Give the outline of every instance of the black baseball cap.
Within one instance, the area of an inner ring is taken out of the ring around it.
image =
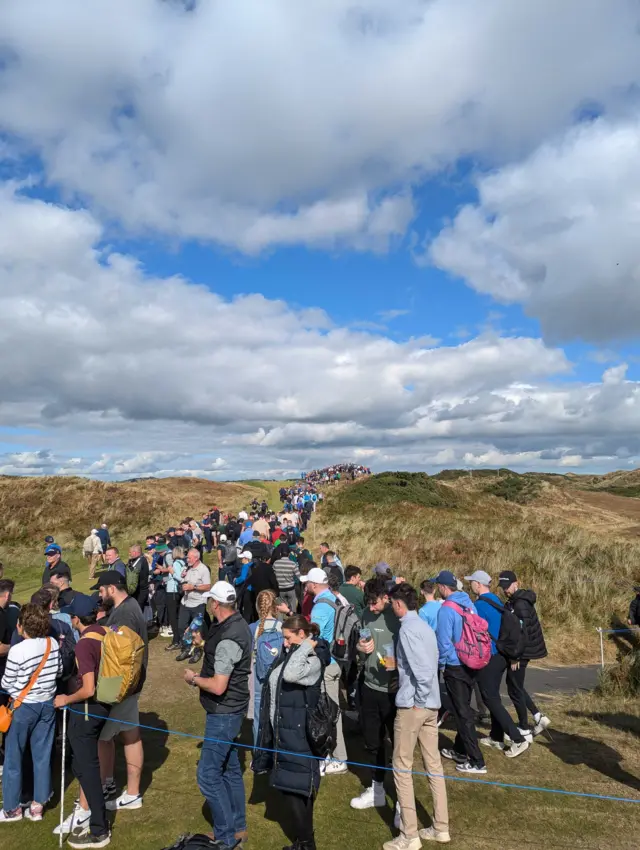
[[[517,577],[514,571],[505,570],[507,571],[503,571],[499,574],[498,583],[503,588],[509,587],[513,583],[517,581]]]
[[[65,576],[71,580],[71,572],[69,567],[66,563],[62,562],[56,565],[52,571],[51,569],[48,576]]]
[[[445,570],[441,570],[438,575],[428,580],[435,584],[439,584],[455,589],[457,588],[457,580],[454,574],[450,571]]]
[[[65,613],[67,613],[71,616],[83,617],[97,610],[100,601],[97,596],[90,596],[80,593],[76,593],[71,602],[65,609]]]
[[[101,574],[97,583],[90,589],[95,590],[99,590],[100,587],[109,586],[114,586],[125,587],[125,578],[116,570],[108,570]]]

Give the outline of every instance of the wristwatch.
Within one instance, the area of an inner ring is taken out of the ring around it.
[[[195,679],[197,678],[197,674],[195,674],[192,679],[190,684],[194,687],[196,687],[196,684]]]

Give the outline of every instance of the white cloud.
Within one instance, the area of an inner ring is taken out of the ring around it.
[[[33,150],[42,156],[47,180],[87,199],[132,231],[156,230],[180,237],[197,237],[251,253],[279,244],[342,245],[379,250],[404,231],[414,212],[409,185],[469,154],[498,162],[526,151],[568,125],[585,102],[613,110],[622,109],[640,73],[637,39],[638,9],[633,0],[539,0],[529,3],[510,0],[397,0],[393,2],[340,0],[199,2],[187,13],[185,3],[131,0],[23,0],[0,7],[0,129],[12,137],[11,155]]]
[[[538,318],[550,339],[581,338],[598,343],[637,337],[640,324],[640,118],[617,122],[602,119],[572,130],[553,144],[546,144],[522,162],[478,179],[479,203],[465,206],[430,246],[430,258],[437,266],[465,279],[473,288],[503,301],[523,303],[530,314]]]

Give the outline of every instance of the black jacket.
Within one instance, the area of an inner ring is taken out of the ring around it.
[[[630,605],[628,618],[633,626],[640,626],[640,594],[638,594],[632,601]]]
[[[544,658],[548,654],[541,625],[535,609],[536,595],[533,590],[519,590],[507,601],[507,607],[522,621],[526,639],[526,644],[522,656],[522,660],[534,660]]]
[[[250,578],[250,582],[252,590],[253,598],[257,600],[257,595],[264,590],[272,590],[278,595],[278,585],[275,573],[273,568],[270,564],[263,561],[258,561],[254,563]]]
[[[273,670],[287,665],[297,648],[290,651],[274,664],[262,691],[260,710],[260,730],[258,746],[262,748],[253,759],[252,768],[256,773],[271,771],[270,784],[276,789],[310,797],[318,791],[320,782],[319,761],[312,753],[307,737],[307,711],[315,707],[320,696],[325,666],[331,662],[329,646],[325,640],[318,640],[315,653],[322,663],[322,671],[315,686],[304,686],[283,681],[282,670],[275,693],[271,692],[271,678]],[[270,723],[271,700],[275,700],[274,727]],[[265,749],[276,749],[278,753],[265,752]]]

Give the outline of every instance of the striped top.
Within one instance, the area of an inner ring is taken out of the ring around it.
[[[28,703],[38,703],[50,701],[56,695],[56,680],[62,673],[62,662],[58,642],[53,638],[38,638],[36,639],[26,639],[10,649],[7,658],[6,669],[1,682],[3,690],[7,691],[13,698],[17,697],[27,684],[40,663],[45,653],[47,640],[51,640],[51,650],[46,664],[40,673],[37,680],[23,702]]]
[[[300,577],[300,572],[297,564],[287,557],[278,559],[274,562],[273,567],[276,576],[278,587],[280,593],[292,590],[295,584],[295,579]]]

